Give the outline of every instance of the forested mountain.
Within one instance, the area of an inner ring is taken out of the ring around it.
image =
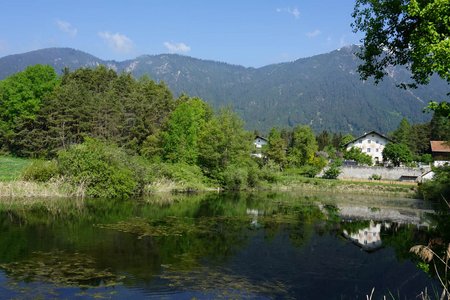
[[[385,80],[376,86],[369,82],[361,81],[356,71],[358,60],[353,53],[358,49],[354,46],[340,49],[329,53],[301,59],[292,62],[270,65],[259,68],[250,68],[172,54],[141,56],[135,59],[121,62],[105,61],[83,52],[67,48],[51,48],[0,58],[0,79],[22,70],[27,66],[37,64],[50,64],[60,74],[65,66],[72,70],[82,67],[90,67],[102,64],[121,72],[131,72],[136,78],[146,74],[152,79],[165,82],[176,96],[184,92],[191,96],[199,96],[216,107],[231,105],[245,120],[248,129],[257,129],[263,132],[274,126],[291,127],[300,123],[309,125],[316,131],[324,130],[359,133],[371,130],[378,130],[385,133],[396,128],[403,116],[415,123],[429,120],[431,116],[421,112],[427,101],[443,99],[448,91],[447,83],[438,79],[433,80],[428,86],[415,90],[401,90],[395,85],[408,80],[408,74],[403,68],[392,68]]]

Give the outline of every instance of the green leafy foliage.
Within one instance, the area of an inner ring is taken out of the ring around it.
[[[269,134],[268,139],[268,143],[265,149],[265,154],[269,160],[271,160],[280,166],[280,167],[284,167],[287,161],[286,153],[287,147],[285,140],[281,135],[281,133],[277,128],[272,128]]]
[[[20,154],[20,144],[17,140],[18,133],[35,121],[45,98],[50,94],[58,83],[57,75],[51,66],[34,65],[29,67],[23,71],[15,74],[0,82],[0,143],[2,147],[11,152]]]
[[[304,125],[300,125],[295,127],[292,134],[292,138],[290,146],[288,153],[288,160],[291,166],[302,166],[312,162],[315,154],[318,150],[317,142],[314,134],[312,130],[309,126]]]
[[[124,151],[116,146],[110,145],[91,138],[87,138],[84,143],[70,147],[68,150],[63,150],[58,153],[58,162],[62,175],[67,177],[72,184],[85,187],[87,196],[96,197],[114,198],[116,197],[125,198],[137,193],[139,187],[131,161]]]
[[[357,162],[358,164],[371,166],[373,163],[371,156],[364,153],[363,153],[361,149],[356,147],[352,147],[350,150],[344,151],[344,158],[348,160],[353,160]]]
[[[244,163],[250,161],[251,136],[243,129],[243,121],[228,108],[220,110],[206,125],[205,129],[201,134],[199,138],[199,154],[198,159],[199,165],[208,177],[218,178],[218,174],[223,171],[229,166]]]
[[[388,132],[394,129],[403,117],[407,117],[411,122],[428,122],[429,116],[422,113],[423,105],[417,98],[426,99],[440,99],[446,95],[448,88],[444,81],[432,80],[429,87],[412,91],[405,91],[394,87],[398,82],[408,80],[410,74],[400,67],[393,68],[394,77],[386,77],[384,81],[377,86],[361,82],[355,71],[360,61],[354,57],[354,52],[359,50],[356,46],[349,46],[329,53],[280,64],[266,66],[257,69],[169,54],[149,56],[142,56],[130,61],[119,62],[105,61],[74,49],[60,48],[44,49],[24,54],[0,58],[0,80],[29,65],[44,62],[52,65],[57,72],[68,66],[72,71],[96,63],[116,69],[119,74],[130,70],[134,78],[140,78],[145,75],[160,83],[164,82],[176,96],[185,93],[203,98],[216,109],[231,104],[245,121],[247,129],[256,129],[268,133],[273,126],[293,128],[298,124],[310,124],[316,133],[323,130],[347,132],[351,129],[356,135],[369,130]],[[161,72],[163,68],[168,72]]]
[[[342,161],[340,160],[334,160],[329,166],[327,170],[324,173],[323,178],[328,179],[337,179],[341,171],[340,167],[342,166]]]
[[[411,70],[413,83],[407,85],[403,83],[401,86],[416,87],[416,84],[428,84],[432,75],[437,74],[443,79],[450,83],[450,70],[449,66],[450,50],[450,6],[447,0],[433,0],[429,1],[411,0],[357,0],[355,6],[353,14],[354,21],[353,26],[355,32],[360,31],[365,32],[365,36],[362,40],[363,46],[358,55],[364,62],[357,68],[363,80],[373,76],[378,83],[387,73],[387,69],[394,65],[404,65]],[[450,109],[448,102],[439,103],[434,101],[429,104],[428,108],[449,119]]]
[[[421,194],[423,198],[429,200],[440,201],[444,200],[449,201],[450,197],[450,166],[445,166],[440,167],[436,168],[433,168],[434,175],[433,180],[427,181],[420,185],[419,189],[419,193]]]
[[[199,155],[198,144],[199,137],[201,133],[205,128],[206,123],[211,119],[212,114],[212,110],[205,102],[198,98],[193,98],[185,101],[178,105],[175,110],[171,113],[167,123],[167,128],[162,135],[162,146],[165,160],[173,162],[179,162],[191,164],[197,163],[198,155]]]
[[[403,144],[392,143],[388,143],[383,150],[383,154],[382,152],[384,162],[385,161],[390,161],[395,166],[400,166],[401,163],[408,163],[412,162],[413,157],[412,154],[407,145]]]
[[[53,81],[41,75],[42,80],[46,80],[47,93],[36,100],[32,99],[34,104],[39,99],[39,105],[34,105],[32,109],[26,110],[33,112],[33,117],[26,115],[21,118],[27,121],[17,123],[14,128],[14,135],[9,135],[8,140],[11,145],[9,149],[12,153],[25,156],[53,157],[59,149],[66,149],[72,145],[81,143],[86,136],[112,141],[136,153],[140,152],[143,144],[147,137],[157,132],[165,122],[169,113],[173,110],[175,103],[171,94],[163,84],[157,84],[147,78],[136,80],[129,74],[124,73],[119,75],[114,71],[105,67],[100,67],[92,69],[83,68],[72,72],[66,70],[60,80],[60,85],[50,85]],[[39,89],[40,85],[32,81],[30,89]],[[16,83],[21,81],[14,76],[7,80]],[[55,72],[49,67],[46,71],[56,78]],[[7,99],[11,102],[13,98],[9,93]],[[5,111],[11,118],[11,113]]]
[[[49,161],[39,160],[35,160],[25,169],[24,169],[22,173],[22,177],[24,180],[31,181],[45,182],[58,175],[59,173],[59,169],[56,161],[53,160]]]
[[[339,149],[343,150],[345,149],[345,145],[354,140],[355,139],[353,135],[349,134],[345,134],[341,139],[339,145]]]
[[[248,170],[245,168],[235,165],[229,165],[224,171],[222,175],[223,176],[223,180],[222,180],[225,188],[229,190],[240,190],[246,188],[248,183],[247,178],[248,180]]]
[[[364,63],[358,68],[364,80],[373,75],[379,81],[383,76],[387,75],[386,68],[392,65],[410,65],[413,80],[420,84],[428,83],[429,77],[435,72],[450,83],[450,72],[448,68],[448,59],[450,55],[450,21],[448,17],[450,13],[450,7],[447,0],[420,1],[416,0],[376,0],[357,0],[355,6],[353,14],[354,21],[352,25],[355,31],[361,31],[365,33],[363,40],[363,46],[359,55]]]

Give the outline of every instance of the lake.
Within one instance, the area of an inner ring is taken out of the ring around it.
[[[427,244],[435,229],[432,207],[420,200],[359,196],[361,195],[302,195],[298,193],[214,194],[198,195],[167,195],[139,201],[99,200],[72,201],[61,209],[38,208],[23,210],[8,210],[4,208],[0,214],[0,298],[65,298],[88,299],[97,298],[214,299],[218,298],[281,299],[366,299],[374,287],[374,300],[393,294],[398,299],[413,299],[423,291],[439,290],[439,283],[419,268],[420,260],[408,250],[416,244]]]

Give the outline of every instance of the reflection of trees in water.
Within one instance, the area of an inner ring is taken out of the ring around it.
[[[124,284],[132,284],[136,281],[149,281],[162,272],[168,271],[162,266],[171,266],[172,270],[187,272],[197,270],[205,262],[218,265],[228,260],[247,245],[252,236],[262,233],[268,243],[281,233],[286,233],[292,245],[299,248],[307,244],[314,234],[325,234],[340,235],[342,230],[350,226],[341,222],[336,205],[327,205],[320,207],[317,203],[318,197],[303,197],[290,194],[219,194],[213,194],[186,196],[172,195],[168,201],[159,200],[153,203],[134,201],[106,200],[87,200],[78,213],[61,211],[58,215],[49,215],[44,209],[24,212],[13,212],[13,223],[21,226],[11,226],[8,215],[2,215],[0,222],[4,234],[0,235],[0,256],[3,263],[29,259],[32,251],[50,252],[54,249],[68,249],[68,253],[75,250],[95,258],[97,266],[101,269],[110,268],[112,273],[131,274],[124,280]],[[383,244],[394,247],[400,257],[412,257],[408,251],[417,239],[424,240],[412,227],[393,227],[382,234]],[[257,226],[251,226],[255,216],[248,213],[248,209],[258,212]],[[360,226],[368,223],[361,222]]]

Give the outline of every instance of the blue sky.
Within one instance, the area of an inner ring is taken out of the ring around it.
[[[354,0],[279,1],[271,0],[131,0],[124,1],[105,0],[0,0],[0,57],[48,47],[70,47],[84,51],[103,59],[125,60],[144,54],[174,53],[247,66],[258,67],[273,63],[283,62],[328,52],[346,45],[358,43],[362,35],[353,33],[350,26]]]

